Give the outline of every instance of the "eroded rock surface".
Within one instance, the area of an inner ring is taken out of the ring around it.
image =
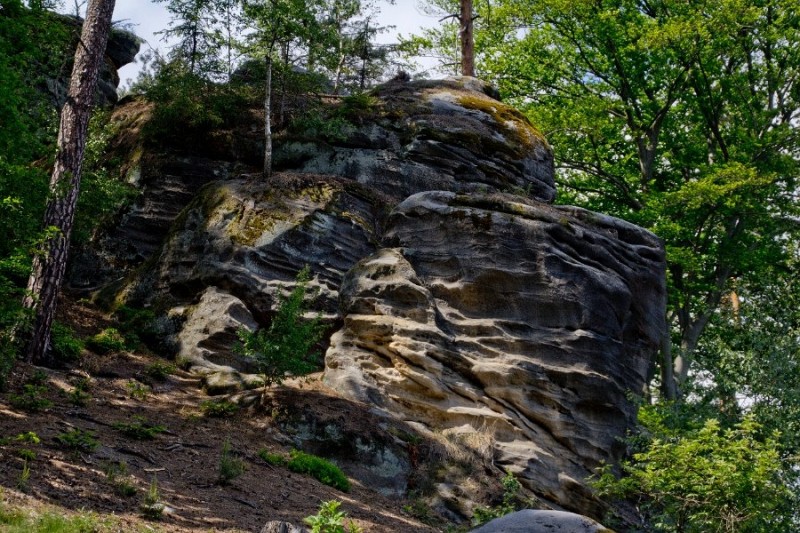
[[[308,140],[284,143],[276,152],[276,166],[297,171],[336,175],[350,178],[400,200],[412,194],[428,190],[473,191],[516,191],[541,201],[552,203],[555,193],[552,151],[543,137],[520,112],[493,98],[490,86],[473,78],[453,78],[439,81],[392,82],[377,89],[365,109],[350,109],[346,114],[354,124],[342,132],[344,138],[321,141]]]
[[[242,177],[236,158],[206,159],[200,154],[141,154],[127,173],[144,188],[142,197],[101,242],[99,261],[83,261],[83,279],[96,280],[124,270],[129,276],[102,291],[106,300],[154,308],[159,314],[170,346],[204,375],[209,390],[224,392],[251,384],[248,364],[232,352],[238,327],[268,326],[280,294],[292,289],[296,273],[308,264],[318,296],[314,305],[335,328],[326,357],[326,381],[346,398],[365,402],[426,432],[481,433],[491,445],[489,463],[512,470],[542,501],[597,517],[603,512],[584,480],[603,461],[616,461],[623,451],[620,440],[635,420],[629,393],[640,393],[662,334],[665,300],[663,245],[654,235],[623,221],[571,207],[554,206],[553,157],[547,143],[522,115],[494,99],[486,85],[466,77],[435,82],[393,82],[377,90],[364,106],[345,110],[350,124],[340,139],[292,139],[277,150],[277,165],[295,172],[278,173],[269,183],[254,174]],[[356,463],[368,451],[379,469],[346,470],[390,491],[401,492],[412,463],[365,449],[353,452]],[[397,488],[381,478],[387,465],[401,469],[385,478],[399,480]],[[303,446],[314,448],[314,439],[305,439]]]
[[[641,391],[663,330],[664,258],[660,241],[651,234],[628,223],[575,208],[555,207],[500,195],[458,195],[447,191],[416,194],[399,205],[390,217],[384,240],[390,246],[361,261],[347,276],[341,289],[344,326],[333,337],[326,358],[326,383],[351,398],[376,404],[395,414],[439,428],[469,427],[494,434],[499,463],[513,470],[536,494],[572,509],[600,511],[584,481],[594,466],[619,459],[624,448],[619,439],[634,422],[635,410],[626,395]]]

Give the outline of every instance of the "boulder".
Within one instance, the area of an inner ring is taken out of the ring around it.
[[[402,418],[439,429],[466,428],[494,433],[496,462],[515,473],[528,489],[560,506],[599,516],[603,510],[584,481],[597,465],[618,460],[625,450],[621,439],[636,420],[630,393],[642,391],[663,330],[665,291],[664,251],[661,241],[647,231],[620,220],[571,207],[555,207],[506,195],[461,195],[450,192],[428,192],[412,196],[398,206],[390,216],[384,239],[385,247],[360,262],[347,275],[340,290],[343,327],[333,335],[326,357],[326,383],[347,397],[374,404]]]
[[[343,113],[350,123],[338,139],[300,139],[282,143],[276,150],[275,163],[278,168],[347,177],[400,200],[420,191],[447,190],[459,192],[482,191],[512,191],[545,202],[552,202],[555,196],[553,161],[552,151],[542,135],[523,114],[491,96],[494,92],[489,85],[474,78],[451,78],[446,80],[394,81],[373,91],[365,109],[345,109]]]
[[[542,510],[523,510],[495,519],[480,527],[471,531],[470,533],[614,533],[590,518],[572,513],[560,511]]]
[[[268,521],[263,527],[259,533],[308,533],[307,529],[301,526],[297,526],[291,523],[282,521]]]

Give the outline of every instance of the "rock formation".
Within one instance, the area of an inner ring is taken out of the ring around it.
[[[237,328],[268,324],[280,293],[291,288],[296,271],[309,264],[319,297],[315,304],[335,329],[325,359],[325,380],[344,397],[365,402],[424,431],[488,435],[496,465],[514,472],[528,489],[550,504],[597,517],[603,512],[584,480],[603,461],[617,461],[624,449],[619,440],[634,421],[635,409],[628,395],[641,391],[659,344],[665,307],[664,250],[656,236],[626,222],[573,207],[554,206],[553,152],[523,115],[498,101],[487,86],[469,77],[435,82],[393,82],[374,91],[366,102],[341,104],[349,124],[337,138],[285,138],[275,153],[280,172],[270,184],[235,172],[233,160],[203,160],[202,172],[180,168],[179,159],[163,154],[142,173],[143,196],[96,254],[107,267],[89,274],[74,268],[73,284],[99,277],[110,281],[116,264],[139,268],[135,274],[104,289],[105,299],[150,306],[159,312],[174,349],[205,374],[248,372],[248,363],[230,355]],[[174,202],[167,201],[164,189],[175,185]],[[152,169],[171,168],[162,181]],[[191,189],[207,182],[192,199]]]

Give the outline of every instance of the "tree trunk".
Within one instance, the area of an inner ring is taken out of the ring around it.
[[[265,122],[265,143],[264,158],[263,177],[268,180],[271,176],[272,166],[272,142],[271,119],[271,103],[272,81],[272,57],[268,54],[265,59],[266,67]]]
[[[55,163],[49,186],[50,194],[44,217],[45,239],[40,250],[33,258],[32,271],[27,284],[28,293],[23,302],[24,307],[33,311],[33,326],[26,344],[25,361],[41,364],[47,363],[51,328],[56,309],[57,299],[66,267],[69,244],[80,187],[80,181],[89,120],[97,82],[99,68],[104,57],[110,29],[115,0],[90,0],[82,30],[81,38],[76,51],[67,100],[61,112]]]
[[[474,63],[474,45],[472,8],[473,4],[472,0],[461,0],[460,27],[461,53],[461,73],[465,76],[475,76]]]

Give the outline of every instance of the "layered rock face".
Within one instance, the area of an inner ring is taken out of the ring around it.
[[[571,508],[598,510],[583,481],[595,466],[618,459],[623,451],[619,438],[634,421],[635,411],[626,395],[641,391],[662,331],[664,294],[663,255],[660,241],[648,232],[619,220],[568,207],[555,207],[506,195],[459,195],[448,191],[415,194],[397,206],[390,217],[382,248],[350,270],[341,288],[344,325],[334,336],[326,356],[326,381],[337,390],[428,426],[447,430],[491,432],[496,440],[497,460],[544,497]]]
[[[342,138],[322,141],[287,142],[276,151],[276,166],[296,171],[329,174],[346,177],[401,200],[415,193],[433,190],[446,190],[460,192],[503,191],[514,190],[538,200],[550,202],[555,198],[552,152],[542,136],[521,113],[493,98],[491,87],[473,78],[456,78],[448,80],[390,83],[376,90],[363,109],[350,110],[349,115],[354,124],[342,132]]]
[[[334,328],[326,358],[325,380],[344,397],[364,402],[424,430],[487,435],[494,443],[495,464],[512,470],[541,500],[598,518],[602,512],[584,481],[597,464],[618,459],[623,450],[619,440],[635,420],[629,394],[641,392],[662,333],[665,298],[663,246],[654,235],[623,221],[571,207],[554,206],[553,156],[548,144],[523,116],[492,97],[491,89],[471,78],[460,78],[436,82],[390,83],[374,92],[363,108],[348,110],[349,127],[336,139],[294,139],[277,148],[277,165],[286,171],[268,183],[227,170],[191,197],[189,171],[167,163],[183,210],[151,209],[161,218],[133,210],[114,231],[119,235],[105,251],[108,265],[128,253],[142,268],[113,294],[118,301],[151,306],[160,311],[175,350],[205,374],[247,372],[250,367],[231,353],[237,327],[267,326],[281,292],[291,289],[296,272],[308,264],[319,296],[314,304]],[[156,185],[151,185],[137,206],[160,206]],[[218,161],[208,168],[235,168]]]

